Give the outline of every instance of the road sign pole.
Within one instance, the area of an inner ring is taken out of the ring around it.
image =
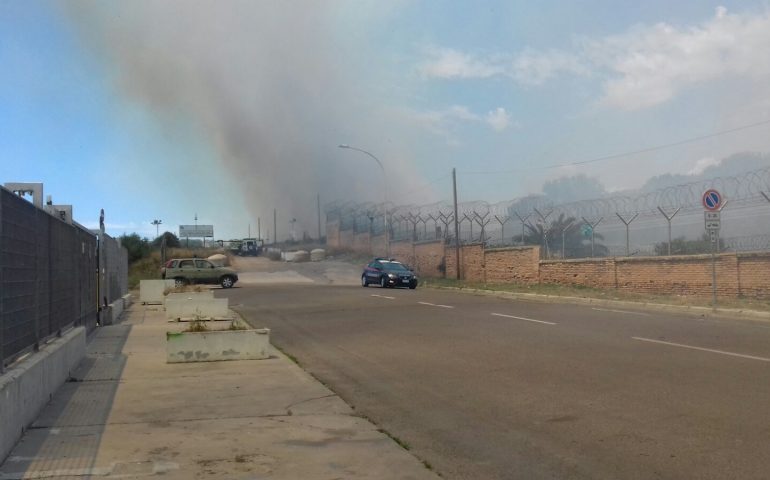
[[[716,244],[718,241],[718,236],[716,242],[712,241],[712,307],[715,311],[717,307],[717,291],[716,260]]]

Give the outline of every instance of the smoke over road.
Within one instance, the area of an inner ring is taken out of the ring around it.
[[[378,135],[384,121],[367,109],[367,68],[346,56],[346,40],[336,33],[344,3],[284,1],[278,2],[233,1],[223,2],[179,0],[123,2],[70,2],[64,7],[87,45],[110,71],[119,94],[146,107],[168,127],[193,128],[212,149],[218,161],[240,187],[240,195],[252,218],[272,219],[272,209],[277,206],[283,216],[298,218],[297,231],[315,232],[315,203],[317,194],[327,201],[338,199],[381,200],[379,193],[368,191],[366,184],[379,176],[378,167],[365,158],[351,159],[351,152],[335,148],[341,142],[359,143],[369,148],[380,148],[379,155],[388,155],[389,177],[406,176],[420,183],[413,175],[406,175],[408,159],[395,150],[387,151]],[[347,7],[360,8],[355,2]]]

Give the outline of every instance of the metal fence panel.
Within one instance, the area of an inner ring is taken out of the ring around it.
[[[27,351],[37,348],[41,342],[73,325],[84,325],[90,330],[96,326],[96,237],[78,226],[68,224],[16,196],[7,190],[0,188],[0,359],[3,365]]]

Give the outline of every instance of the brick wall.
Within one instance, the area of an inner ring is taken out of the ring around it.
[[[770,253],[742,253],[737,255],[737,268],[740,281],[738,289],[740,294],[747,297],[762,298],[770,298]]]
[[[355,233],[353,237],[353,243],[352,247],[355,252],[365,254],[371,254],[371,246],[370,242],[371,236],[369,232],[364,232],[362,233]]]
[[[411,241],[399,241],[395,242],[392,242],[390,246],[390,257],[395,258],[403,263],[409,264],[410,266],[415,264],[414,251],[414,247]]]
[[[339,230],[339,248],[344,249],[352,249],[353,247],[354,234],[353,230]]]
[[[456,253],[456,248],[454,244],[446,246],[445,250],[446,278],[453,279],[457,279],[456,269],[457,263],[455,255]]]
[[[588,286],[598,288],[615,288],[615,264],[612,258],[599,259],[561,260],[549,260],[539,262],[539,277],[541,283]]]
[[[485,253],[486,277],[486,281],[492,283],[505,283],[509,282],[530,284],[539,282],[539,274],[538,263],[540,255],[540,247],[536,246],[532,247],[529,246],[525,247],[515,247],[509,248],[487,249]]]
[[[623,290],[644,293],[707,296],[712,294],[712,261],[710,255],[692,255],[692,256],[634,258],[625,258],[617,260],[617,288]],[[737,256],[733,254],[721,254],[716,257],[716,267],[718,295],[733,297],[737,296],[739,281]]]
[[[460,253],[462,278],[471,281],[495,283],[544,283],[587,286],[641,293],[707,296],[711,295],[711,255],[701,255],[660,257],[631,257],[567,260],[539,260],[539,247],[517,247],[486,250],[479,244],[461,246]],[[757,298],[770,298],[770,253],[729,253],[717,255],[718,295],[722,297],[743,296]],[[413,243],[409,241],[391,242],[391,256],[411,265],[422,276],[456,278],[455,248],[440,241]],[[368,253],[372,250],[374,255],[384,255],[385,248],[384,234],[370,238],[368,234],[354,235],[352,231],[339,230],[337,223],[328,223],[327,228],[327,241],[330,247],[346,248]],[[443,260],[446,267],[445,276],[439,269]]]
[[[411,264],[420,277],[443,277],[444,274],[440,267],[444,262],[444,242],[440,241],[421,242],[414,245],[414,262]]]
[[[485,282],[485,255],[483,245],[479,244],[474,244],[470,245],[463,245],[461,248],[461,277],[465,280],[477,282]]]
[[[386,248],[385,235],[376,235],[372,237],[372,256],[378,256],[385,257],[387,249]]]
[[[338,248],[342,247],[340,240],[340,225],[338,221],[326,222],[326,236],[327,248]]]

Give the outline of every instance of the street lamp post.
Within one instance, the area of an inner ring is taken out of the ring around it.
[[[156,226],[156,239],[159,235],[159,225],[162,224],[162,220],[158,219],[154,219],[151,223],[152,225]]]
[[[390,257],[390,245],[389,230],[390,224],[388,216],[389,190],[387,175],[384,167],[381,161],[374,155],[368,151],[351,146],[347,144],[341,144],[337,146],[340,148],[354,150],[369,156],[378,164],[382,172],[385,185],[385,201],[384,205],[385,225],[386,256]]]

